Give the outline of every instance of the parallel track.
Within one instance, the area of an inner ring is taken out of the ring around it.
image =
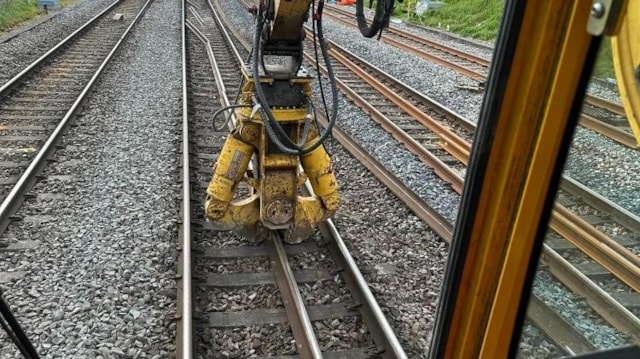
[[[0,206],[0,232],[4,231],[38,174],[46,163],[46,159],[53,154],[57,142],[72,122],[81,107],[86,96],[102,71],[149,3],[140,8],[140,2],[133,0],[118,0],[58,44],[0,88],[0,169],[3,174],[0,180],[0,195],[3,202]],[[115,22],[112,18],[115,13],[123,13],[126,20]]]
[[[375,76],[365,76],[366,81],[377,82],[377,78],[383,78],[383,73],[335,44],[331,44],[332,54],[342,51],[342,55],[334,56],[337,62],[342,62],[345,67],[353,68],[354,72],[345,77],[346,72],[338,82],[342,91],[353,101],[371,115],[373,119],[412,152],[416,154],[426,165],[432,168],[460,194],[464,177],[452,170],[446,170],[446,159],[442,160],[439,153],[444,150],[460,161],[459,165],[466,165],[469,154],[470,144],[461,145],[469,135],[455,134],[463,130],[468,122],[462,121],[457,127],[444,131],[440,128],[434,128],[430,136],[437,138],[433,142],[439,146],[438,152],[434,152],[429,148],[420,145],[420,140],[428,136],[422,135],[417,139],[401,127],[394,125],[394,121],[385,112],[397,117],[400,113],[410,113],[420,106],[421,97],[415,95],[415,91],[405,88],[406,95],[401,96],[409,103],[399,103],[397,108],[384,107],[379,110],[377,104],[390,93],[398,93],[402,85],[397,82],[394,87],[378,92],[377,97],[372,94],[386,86],[380,82],[367,88],[355,79],[364,73],[375,73]],[[591,224],[560,205],[556,205],[551,228],[558,231],[578,248],[588,248],[590,254],[603,266],[610,269],[613,274],[636,291],[638,277],[638,267],[633,266],[633,253],[617,244],[605,234],[599,231]],[[640,329],[638,318],[627,309],[623,308],[610,294],[595,289],[596,285],[583,275],[578,286],[567,280],[565,284],[580,294],[587,292],[599,297],[598,301],[608,304],[594,307],[604,319],[617,328],[632,335]],[[577,272],[568,262],[560,260],[549,260],[544,263],[549,266],[553,273],[564,272],[570,273]],[[543,260],[558,257],[556,250],[545,245]],[[613,247],[602,247],[602,240],[605,236],[611,242]],[[625,217],[619,224],[632,222],[634,226],[638,225],[633,218]],[[586,232],[598,234],[594,236],[581,235]],[[442,227],[439,219],[435,224]],[[314,61],[310,55],[307,60]],[[575,229],[567,232],[566,228]],[[556,277],[565,278],[561,274]],[[339,68],[339,63],[333,66]],[[453,141],[452,137],[459,137]]]
[[[381,35],[381,41],[430,61],[451,69],[471,79],[484,83],[489,70],[490,60],[461,51],[447,45],[436,42],[396,28],[390,27]],[[583,127],[588,128],[630,148],[637,148],[638,144],[631,131],[624,112],[624,108],[619,104],[593,95],[587,95],[579,123]],[[325,14],[331,19],[349,27],[356,27],[355,14],[335,6],[327,6]]]
[[[21,219],[19,209],[32,186],[38,181],[38,177],[55,151],[66,131],[80,113],[85,99],[109,62],[150,4],[150,0],[140,7],[140,3],[134,0],[118,0],[53,48],[0,88],[0,121],[3,125],[1,130],[10,134],[0,139],[6,147],[0,154],[5,159],[0,165],[4,167],[3,174],[10,168],[14,177],[3,179],[3,200],[0,206],[0,233],[4,232],[12,221]],[[23,241],[0,243],[0,251],[18,251],[38,245],[29,240]],[[124,13],[132,21],[114,25],[110,23],[110,17],[116,12]],[[98,38],[107,43],[108,48],[101,47],[98,51],[89,44]],[[84,51],[92,52],[94,50],[102,54],[99,58],[95,57],[85,61]],[[0,273],[0,281],[15,278],[19,273]],[[56,200],[57,194],[47,194],[50,200]],[[27,152],[19,150],[26,145],[31,146]],[[114,27],[115,33],[109,32],[108,27]],[[24,153],[20,159],[15,157],[22,152]],[[105,34],[99,35],[102,30]]]

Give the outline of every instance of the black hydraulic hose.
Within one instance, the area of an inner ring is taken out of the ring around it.
[[[305,149],[305,142],[298,144],[294,143],[284,131],[281,125],[273,116],[267,102],[259,80],[259,70],[258,66],[260,58],[260,51],[254,51],[253,72],[254,83],[258,104],[261,106],[259,110],[268,135],[281,152],[296,155],[301,155],[309,153],[322,145],[331,134],[332,129],[336,121],[338,109],[338,93],[333,71],[324,39],[322,27],[321,23],[324,1],[320,0],[318,6],[318,14],[316,19],[321,50],[327,69],[331,84],[333,104],[332,102],[333,111],[325,132],[321,134],[316,142]],[[260,45],[260,38],[265,19],[261,16],[258,23],[254,37],[254,47]],[[282,143],[283,139],[287,144]]]
[[[12,339],[25,358],[30,359],[35,359],[39,358],[34,346],[28,338],[13,315],[9,307],[4,300],[4,299],[0,290],[0,322],[7,333]]]
[[[231,110],[236,108],[247,107],[251,107],[251,105],[245,104],[234,104],[236,105],[232,105],[224,107],[218,110],[214,113],[212,117],[213,127],[215,131],[223,131],[225,127],[231,118],[231,115],[225,119],[225,121],[221,123],[221,126],[216,126],[216,119],[219,115],[225,111]]]
[[[388,26],[391,13],[393,10],[394,0],[376,0],[376,8],[374,17],[370,26],[367,22],[364,13],[364,0],[356,0],[356,16],[359,29],[363,36],[370,38],[378,34],[378,37],[382,34],[382,29]],[[370,0],[369,8],[371,6],[372,0]]]
[[[328,124],[326,129],[319,141],[321,143],[330,136],[337,119],[338,109],[338,91],[334,73],[324,38],[322,23],[322,14],[324,5],[324,1],[320,0],[318,7],[317,31],[322,54],[327,70],[327,74],[330,81],[329,81],[332,94],[332,112],[330,116],[328,116]],[[325,109],[327,108],[326,103],[324,103]],[[318,74],[320,73],[318,64]],[[323,96],[323,103],[324,101],[324,94]]]

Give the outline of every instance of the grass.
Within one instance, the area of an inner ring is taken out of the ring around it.
[[[37,5],[37,0],[0,0],[0,33],[6,32],[19,25],[38,16],[42,12]],[[67,7],[75,4],[80,0],[58,0],[57,7]]]
[[[40,12],[37,6],[37,0],[0,0],[0,32],[5,32],[27,20],[37,16]]]
[[[412,22],[443,29],[468,37],[484,40],[495,40],[499,26],[503,9],[504,0],[445,0],[446,4],[438,9],[430,10],[420,16],[415,15],[413,11],[418,0],[407,0],[396,5],[396,16],[402,17]]]
[[[396,10],[394,15],[411,22],[442,29],[467,37],[484,40],[495,41],[503,10],[504,0],[440,0],[447,3],[439,9],[430,10],[420,16],[415,15],[414,10],[419,0],[405,0],[401,3],[396,3]],[[611,42],[608,37],[603,42],[595,64],[593,76],[601,78],[615,78],[615,73],[612,59]]]
[[[602,42],[600,49],[598,53],[592,76],[600,78],[615,78],[615,72],[613,62],[611,44],[611,40],[609,37],[605,37]]]

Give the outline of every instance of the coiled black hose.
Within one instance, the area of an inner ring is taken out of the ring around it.
[[[390,17],[394,7],[394,0],[377,0],[375,14],[370,26],[367,22],[364,13],[364,0],[356,0],[356,16],[359,29],[363,36],[370,38],[378,34],[378,38],[380,37],[384,28],[388,27]],[[369,0],[369,8],[371,8],[373,0]],[[397,1],[402,2],[402,0]]]

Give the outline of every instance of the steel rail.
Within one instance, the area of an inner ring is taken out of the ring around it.
[[[434,33],[438,36],[444,37],[468,44],[469,46],[473,46],[481,48],[484,50],[493,50],[494,45],[489,45],[486,43],[477,41],[473,39],[467,38],[457,35],[453,33],[431,27],[427,27],[419,25],[409,22],[404,22],[404,26],[415,28],[424,31]],[[325,8],[329,8],[334,11],[342,13],[346,15],[351,15],[351,13],[343,9],[336,5],[325,5]],[[392,29],[392,22],[388,29]]]
[[[598,349],[582,335],[570,324],[562,317],[545,304],[537,295],[532,294],[529,300],[527,311],[527,315],[530,320],[547,334],[557,346],[561,348],[569,355],[575,355],[581,353],[591,353]]]
[[[400,128],[372,105],[354,91],[344,82],[336,78],[336,83],[338,87],[347,97],[353,101],[372,117],[371,118],[407,148],[410,152],[414,154],[427,166],[433,169],[436,174],[453,187],[456,192],[460,193],[462,190],[461,183],[457,178],[459,176],[457,172],[449,167],[441,160]],[[305,52],[304,57],[315,65],[315,60],[312,56]],[[327,76],[326,68],[322,67],[321,70]]]
[[[341,263],[339,263],[344,270],[343,275],[350,288],[355,300],[362,305],[359,309],[363,312],[363,319],[367,323],[367,327],[375,338],[375,343],[381,346],[380,354],[385,358],[407,358],[406,354],[384,314],[375,299],[364,277],[358,268],[345,243],[341,237],[332,220],[328,220],[319,224],[319,228],[325,238],[329,235],[335,256]]]
[[[640,233],[640,217],[632,213],[606,198],[594,192],[590,191],[587,187],[575,180],[565,176],[562,177],[561,184],[561,189],[581,198],[584,201],[590,206],[609,215],[618,223],[635,233]]]
[[[585,102],[594,106],[599,107],[605,109],[610,112],[611,112],[620,116],[626,117],[626,114],[624,108],[621,104],[590,94],[585,95]]]
[[[357,66],[354,62],[349,60],[342,54],[336,51],[333,48],[328,51],[333,57],[386,97],[416,120],[432,131],[442,139],[440,146],[466,165],[471,149],[471,144],[455,134],[452,130],[425,113],[420,109],[396,93],[365,70]],[[331,48],[336,45],[331,43]]]
[[[334,127],[332,134],[334,138],[338,140],[344,148],[369,170],[382,183],[393,193],[404,202],[407,207],[420,219],[428,225],[437,235],[450,241],[453,236],[453,225],[436,210],[430,206],[418,195],[408,187],[385,167],[371,156],[368,151],[363,148],[354,141],[350,140],[350,136],[344,131],[338,127]],[[328,123],[324,116],[318,116],[319,122],[325,129]]]
[[[454,122],[463,128],[467,131],[471,132],[475,131],[476,124],[460,114],[438,102],[430,97],[418,91],[412,87],[395,78],[364,59],[359,57],[353,53],[335,43],[331,43],[331,49],[343,54],[347,57],[355,58],[360,63],[367,67],[375,70],[376,74],[376,78],[383,82],[387,82],[392,83],[394,87],[398,87],[403,91],[408,93],[409,97],[412,97],[422,104],[434,109],[441,115],[452,122]]]
[[[0,87],[0,96],[4,95],[9,89],[18,84],[21,79],[44,61],[51,55],[84,30],[105,14],[125,0],[117,0],[110,5],[108,7],[92,18],[45,53],[15,76]]]
[[[267,241],[265,245],[270,253],[270,258],[272,266],[274,270],[274,275],[278,288],[283,299],[283,302],[296,344],[299,356],[303,359],[308,359],[312,358],[319,359],[323,357],[322,353],[313,329],[308,313],[292,270],[289,264],[286,252],[282,243],[282,238],[276,232],[271,232],[271,240]]]
[[[478,81],[484,81],[486,75],[470,69],[469,68],[446,59],[419,48],[393,38],[384,32],[380,39],[385,42],[393,46],[414,54],[438,64],[451,69],[465,76]],[[479,62],[486,62],[488,61],[477,57],[436,43],[425,39],[421,39],[414,35],[410,34],[406,34],[394,29],[389,29],[395,36],[413,41],[425,46],[430,47],[447,54],[483,66],[489,66]],[[357,27],[356,24],[342,18],[336,16],[328,12],[327,14],[335,20],[349,27]]]
[[[584,253],[615,275],[619,279],[635,290],[640,292],[640,258],[631,252],[623,246],[600,231],[583,219],[563,206],[556,203],[554,207],[554,211],[550,223],[550,227],[572,243]]]
[[[630,148],[637,148],[638,146],[635,138],[632,134],[617,127],[604,122],[581,112],[579,120],[579,124],[584,127],[606,136]]]
[[[441,51],[468,61],[487,68],[490,66],[491,62],[490,60],[477,56],[473,54],[462,51],[439,43],[416,35],[406,31],[402,31],[394,28],[388,28],[388,31],[397,35],[397,36],[404,37],[416,42],[424,44],[428,46],[436,48]]]
[[[595,311],[606,321],[614,327],[632,337],[634,342],[640,341],[640,319],[597,285],[585,275],[578,270],[559,254],[546,244],[544,244],[541,258],[541,262],[547,266],[552,274],[571,290],[584,298]]]
[[[391,45],[429,60],[435,63],[451,69],[467,77],[477,81],[483,81],[486,79],[486,75],[470,69],[467,67],[432,54],[419,48],[403,42],[394,39],[389,37],[383,38],[383,41]]]
[[[55,146],[61,138],[63,134],[84,101],[87,95],[104,69],[138,20],[146,10],[148,6],[153,0],[147,0],[146,2],[110,52],[89,81],[71,107],[49,137],[33,160],[22,175],[0,206],[0,233],[3,233],[11,221],[11,217],[17,210],[24,199],[24,196],[31,187],[35,181],[37,176],[46,165],[46,160],[55,152]]]
[[[179,320],[177,327],[177,357],[184,359],[193,359],[193,307],[192,258],[191,259],[192,245],[191,216],[191,192],[189,130],[189,109],[187,83],[186,15],[186,1],[182,1],[181,13],[182,71],[182,152],[181,156],[182,166],[182,219],[179,243],[181,253],[179,267],[180,271],[178,287],[178,298],[180,298],[178,310]]]
[[[381,39],[391,45],[414,54],[455,71],[476,81],[486,81],[486,74],[482,74],[459,64],[429,53],[416,47],[394,39],[383,33]],[[638,144],[633,134],[599,120],[585,114],[581,114],[579,125],[601,134],[621,144],[630,148],[638,148]],[[598,97],[593,95],[585,95],[585,102],[597,107],[599,107],[626,118],[624,108],[618,104]],[[472,55],[459,50],[440,45],[438,48],[441,51],[483,66],[490,66],[490,61]],[[389,32],[393,33],[397,36],[406,38],[426,46],[434,46],[429,43],[438,44],[429,40],[423,39],[413,34],[397,29],[389,28]],[[350,27],[356,27],[355,23],[346,20],[338,17],[334,17],[338,22]],[[346,16],[354,16],[352,14],[340,9],[329,6],[328,9]],[[446,47],[449,51],[444,50]]]

